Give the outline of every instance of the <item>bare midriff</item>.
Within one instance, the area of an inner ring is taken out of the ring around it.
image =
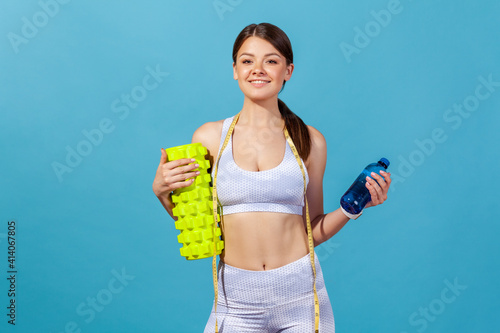
[[[274,269],[288,264],[302,258],[309,252],[307,235],[302,216],[294,214],[269,212],[246,212],[223,215],[223,224],[224,250],[221,255],[221,259],[224,263],[238,268],[257,271]]]

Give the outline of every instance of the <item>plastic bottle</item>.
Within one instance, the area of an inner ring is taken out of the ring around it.
[[[367,203],[371,200],[371,196],[368,189],[366,187],[366,178],[367,176],[373,179],[371,172],[379,174],[381,170],[385,171],[388,167],[390,163],[386,158],[381,158],[377,163],[373,163],[368,165],[357,178],[354,182],[341,198],[340,203],[342,207],[350,214],[359,214],[363,209]]]

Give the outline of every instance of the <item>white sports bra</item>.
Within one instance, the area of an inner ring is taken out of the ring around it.
[[[234,162],[231,137],[219,160],[217,175],[217,188],[218,198],[223,208],[223,215],[254,211],[278,212],[302,215],[302,209],[304,205],[304,182],[301,169],[287,141],[286,140],[284,158],[280,164],[272,169],[260,171],[248,171],[241,168]],[[234,116],[224,120],[223,124],[221,140],[218,153],[219,154],[230,126],[233,120]],[[308,173],[303,160],[302,161],[306,177],[306,186],[309,181]],[[214,176],[214,166],[212,166],[212,180]]]

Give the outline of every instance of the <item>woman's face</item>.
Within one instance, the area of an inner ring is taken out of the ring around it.
[[[283,85],[283,81],[289,80],[292,74],[294,67],[293,63],[287,66],[285,57],[270,43],[263,39],[256,37],[248,37],[238,51],[236,61],[233,65],[234,80],[237,80],[240,88],[246,97],[256,101],[261,101],[273,98],[276,98]]]

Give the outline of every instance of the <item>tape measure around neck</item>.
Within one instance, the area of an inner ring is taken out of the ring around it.
[[[285,126],[284,129],[284,134],[286,139],[290,146],[302,172],[304,184],[304,197],[306,209],[306,214],[307,230],[310,259],[314,278],[313,283],[315,315],[315,333],[319,333],[319,302],[316,287],[316,272],[314,254],[314,245],[306,193],[307,187],[304,167],[297,150]],[[212,266],[213,272],[214,289],[215,297],[214,305],[215,327],[215,332],[218,333],[218,329],[216,313],[218,297],[218,287],[216,263],[216,248],[215,248],[217,221],[218,201],[216,183],[218,167],[218,164],[223,151],[228,143],[237,121],[239,119],[240,113],[238,113],[234,118],[229,128],[215,163],[214,164],[213,193],[213,208],[214,222],[213,226],[214,246]],[[222,225],[223,221],[222,212],[220,215],[221,226],[221,230],[223,230]]]

